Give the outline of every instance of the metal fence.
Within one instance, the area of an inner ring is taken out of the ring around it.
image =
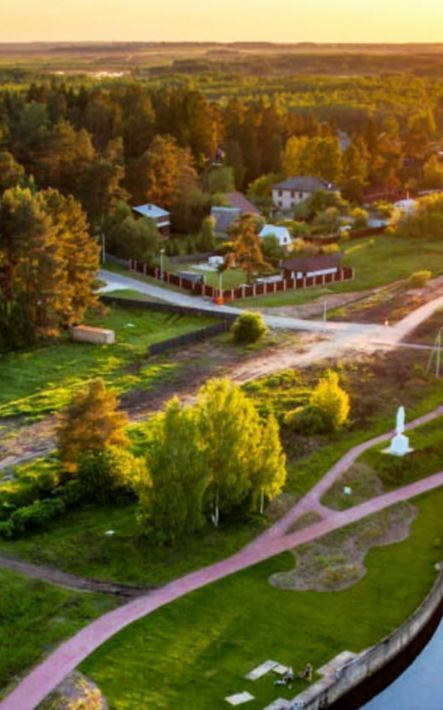
[[[210,326],[166,340],[151,345],[148,349],[148,355],[154,355],[161,354],[169,350],[207,340],[209,338],[226,332],[230,329],[231,325],[228,321],[224,320]]]

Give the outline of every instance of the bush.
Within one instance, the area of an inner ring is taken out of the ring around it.
[[[432,272],[427,270],[418,271],[413,273],[410,277],[408,281],[408,285],[413,288],[420,288],[425,286],[432,276]]]
[[[330,419],[326,413],[316,406],[308,405],[303,407],[299,407],[287,413],[284,420],[285,425],[291,428],[294,432],[308,436],[327,433],[331,430]]]
[[[59,516],[65,512],[65,503],[60,499],[54,498],[41,501],[37,501],[31,505],[16,510],[6,522],[0,524],[0,535],[7,537],[12,537],[32,529],[44,527],[51,519]]]
[[[262,318],[261,314],[244,312],[236,320],[232,328],[233,337],[235,342],[241,344],[255,343],[262,337],[267,330]]]
[[[132,487],[132,482],[138,471],[138,467],[144,464],[128,451],[109,446],[102,450],[86,453],[79,461],[77,476],[84,495],[89,499],[94,499],[100,502],[108,502],[130,491]]]
[[[318,383],[311,396],[309,404],[314,407],[320,410],[329,421],[329,430],[334,431],[340,428],[348,419],[350,408],[349,397],[345,390],[339,386],[339,375],[329,369],[325,375]]]

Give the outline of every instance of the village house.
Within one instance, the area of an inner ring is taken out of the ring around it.
[[[226,206],[215,206],[211,208],[211,215],[215,220],[215,232],[216,236],[221,238],[226,237],[230,226],[243,214],[252,214],[258,217],[262,215],[260,211],[251,201],[250,202],[242,192],[234,191],[225,195]]]
[[[169,236],[170,232],[170,213],[157,205],[148,203],[143,205],[137,206],[132,208],[133,212],[138,216],[144,217],[152,220],[156,223],[159,233],[164,236]]]
[[[341,255],[337,254],[331,254],[329,255],[321,255],[305,257],[296,257],[283,261],[281,265],[284,273],[284,278],[293,278],[297,279],[307,277],[319,276],[333,274],[337,273],[340,267]]]
[[[274,205],[281,210],[291,210],[298,204],[306,200],[314,193],[320,191],[339,194],[339,188],[331,183],[323,179],[311,176],[294,176],[287,179],[272,186],[272,197]]]
[[[265,224],[261,231],[259,233],[259,237],[262,239],[272,236],[276,238],[280,247],[287,249],[292,242],[292,238],[288,228],[282,226],[278,226],[270,224]]]

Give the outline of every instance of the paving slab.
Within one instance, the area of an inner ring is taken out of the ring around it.
[[[255,668],[244,677],[248,680],[255,681],[265,675],[276,667],[279,666],[278,662],[271,660],[267,660]]]
[[[246,691],[245,692],[239,693],[226,697],[225,700],[232,706],[238,706],[255,699],[253,695]]]

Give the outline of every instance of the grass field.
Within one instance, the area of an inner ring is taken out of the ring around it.
[[[409,484],[443,470],[443,419],[439,418],[429,424],[419,427],[407,433],[414,451],[407,456],[402,458],[387,455],[382,452],[389,444],[378,446],[369,450],[357,459],[354,466],[327,492],[322,501],[327,506],[339,509],[345,509],[361,503],[377,494],[381,483],[381,492],[386,492]],[[344,495],[343,490],[344,485],[352,487],[352,495]]]
[[[435,578],[435,563],[441,560],[443,555],[441,510],[443,505],[443,490],[422,498],[418,503],[420,513],[414,524],[412,534],[406,542],[372,550],[365,559],[369,571],[364,579],[347,591],[326,593],[282,591],[270,585],[268,579],[271,574],[292,568],[294,558],[287,553],[193,593],[127,628],[94,653],[80,668],[98,683],[114,710],[129,710],[147,707],[154,709],[178,707],[206,710],[226,707],[223,697],[231,693],[248,689],[257,698],[247,706],[257,710],[278,697],[295,695],[304,686],[297,682],[291,691],[275,688],[268,676],[253,684],[243,679],[244,674],[269,657],[300,671],[309,660],[316,668],[344,649],[359,651],[375,643],[401,623],[424,598]]]
[[[343,263],[354,268],[356,273],[355,280],[342,283],[329,288],[317,287],[299,291],[290,291],[285,293],[241,300],[238,305],[258,307],[277,307],[289,305],[298,305],[315,299],[330,293],[350,292],[374,288],[409,277],[413,272],[425,269],[431,270],[434,276],[443,273],[443,250],[438,241],[421,241],[404,239],[394,236],[382,235],[379,236],[347,243],[343,247],[344,258]]]
[[[2,597],[0,616],[0,688],[2,688],[16,676],[21,675],[32,665],[48,653],[62,640],[69,637],[86,624],[115,606],[115,599],[101,595],[81,593],[63,589],[35,580],[31,580],[11,572],[0,570],[0,585]]]
[[[210,319],[194,316],[186,316],[150,311],[114,307],[106,315],[92,314],[85,320],[89,324],[114,329],[116,333],[116,346],[98,346],[72,342],[68,336],[56,343],[29,349],[4,356],[0,360],[0,375],[2,383],[0,394],[0,418],[24,415],[29,418],[37,418],[58,409],[66,404],[74,390],[82,385],[89,378],[101,376],[120,393],[136,387],[146,389],[163,378],[172,378],[176,367],[173,363],[152,363],[146,356],[147,347],[151,344],[201,328],[210,323]]]

